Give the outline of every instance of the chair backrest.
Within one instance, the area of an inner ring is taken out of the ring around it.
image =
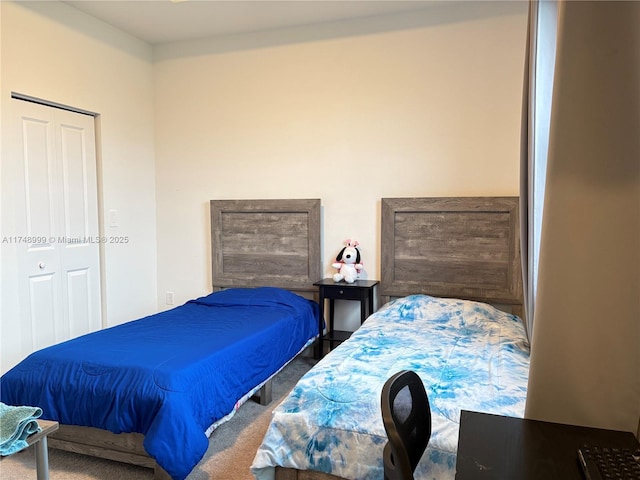
[[[384,474],[385,480],[412,480],[414,471],[428,444],[431,434],[431,415],[428,397],[420,377],[413,371],[404,370],[397,373],[387,380],[382,390],[381,401],[383,423],[388,437],[388,441],[383,450]]]

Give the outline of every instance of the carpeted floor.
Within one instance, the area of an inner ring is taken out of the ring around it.
[[[249,469],[269,423],[272,411],[297,382],[316,362],[312,357],[304,355],[295,359],[276,376],[273,383],[273,402],[265,407],[251,400],[245,403],[230,421],[220,426],[210,437],[209,448],[203,459],[188,476],[187,480],[207,480],[211,479],[230,480],[249,480],[253,479]],[[53,449],[49,449],[50,480],[151,480],[153,476],[152,470]],[[0,461],[0,480],[27,480],[36,478],[35,453],[32,447],[8,457],[3,457]]]

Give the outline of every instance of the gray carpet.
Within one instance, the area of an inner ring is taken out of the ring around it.
[[[273,402],[265,407],[250,399],[241,407],[232,419],[219,427],[210,437],[209,448],[203,459],[188,476],[187,480],[219,479],[224,480],[253,480],[249,468],[270,421],[271,412],[291,389],[300,377],[316,363],[314,359],[305,355],[295,359],[276,376],[273,383]],[[49,449],[50,480],[150,480],[154,477],[152,471],[148,469],[53,449]],[[35,453],[32,447],[8,457],[3,457],[0,461],[0,480],[27,480],[36,478]]]

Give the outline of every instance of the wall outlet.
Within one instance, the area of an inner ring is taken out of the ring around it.
[[[174,303],[174,292],[168,291],[166,293],[166,304],[169,305],[173,305]]]

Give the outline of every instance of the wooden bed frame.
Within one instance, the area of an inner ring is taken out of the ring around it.
[[[322,276],[320,246],[320,199],[307,200],[211,200],[212,280],[214,291],[229,287],[253,287],[269,285],[300,292],[318,292],[313,285]]]
[[[381,298],[383,303],[394,297],[421,294],[481,301],[495,305],[522,317],[523,296],[521,271],[518,197],[441,197],[437,198],[382,198],[381,203]],[[276,480],[345,480],[322,472],[276,467]]]
[[[318,292],[312,283],[321,278],[320,231],[321,200],[317,199],[305,199],[277,200],[210,200],[211,220],[212,283],[214,291],[230,287],[245,287],[274,286],[298,292]],[[115,434],[102,429],[69,425],[60,425],[60,429],[49,437],[49,447],[142,466],[154,469],[154,478],[167,480],[171,478],[146,452],[142,445],[144,435],[137,433]],[[265,404],[271,401],[271,378],[260,389],[260,403]]]
[[[522,318],[523,293],[521,268],[518,197],[441,197],[437,198],[383,198],[381,203],[382,232],[381,243],[381,296],[385,299],[419,293],[443,297],[459,298],[509,306]]]

